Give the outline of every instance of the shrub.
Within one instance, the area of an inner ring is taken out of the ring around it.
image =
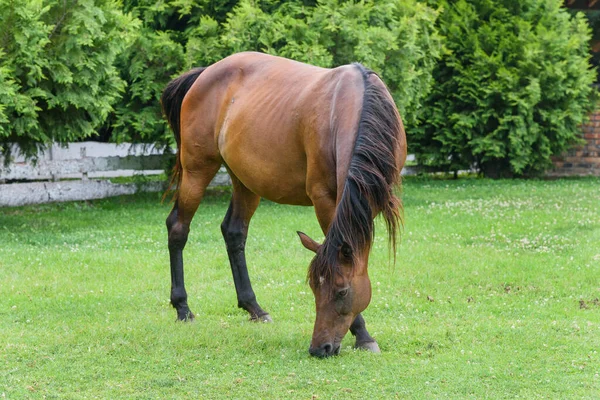
[[[10,152],[9,143],[16,143],[26,155],[32,155],[47,143],[80,140],[97,132],[97,137],[119,142],[128,141],[173,145],[173,137],[161,115],[159,98],[163,88],[171,78],[194,66],[211,64],[235,52],[253,50],[282,56],[326,67],[332,67],[357,61],[378,72],[389,86],[406,121],[412,124],[432,83],[431,72],[441,51],[441,41],[435,30],[437,12],[425,4],[412,0],[352,1],[330,0],[255,0],[230,0],[219,2],[200,0],[124,0],[124,4],[111,0],[32,0],[25,2],[0,0],[0,145],[4,154]]]
[[[419,117],[420,127],[412,132],[409,143],[420,164],[438,169],[454,171],[475,166],[488,176],[526,175],[538,173],[551,166],[551,156],[563,152],[580,138],[579,126],[594,105],[595,93],[591,85],[596,74],[590,67],[589,47],[590,30],[582,14],[572,16],[561,7],[563,1],[555,0],[496,1],[486,0],[460,1],[443,3],[445,10],[439,20],[440,33],[446,37],[447,52],[434,70],[435,85],[425,104],[424,112]]]
[[[111,121],[112,140],[158,142],[162,144],[173,143],[173,137],[160,115],[159,99],[161,90],[174,75],[195,66],[207,66],[231,54],[243,51],[259,51],[325,67],[332,67],[357,61],[378,72],[389,86],[406,122],[413,123],[432,82],[431,72],[443,48],[435,27],[437,12],[425,4],[414,1],[396,0],[354,2],[334,0],[310,1],[245,0],[216,3],[190,0],[175,0],[155,3],[151,0],[127,1],[126,8],[142,19],[145,29],[133,48],[121,57],[121,75],[128,83],[128,88]]]
[[[192,31],[187,54],[188,60],[200,59],[212,62],[232,53],[249,50],[265,52],[325,67],[332,67],[359,61],[379,73],[389,87],[406,122],[413,123],[432,82],[431,73],[442,51],[442,44],[435,27],[437,12],[425,4],[414,1],[400,0],[360,1],[321,0],[317,2],[289,1],[256,1],[242,0],[228,15],[227,19],[220,27],[215,20],[208,17],[202,19],[198,28]]]
[[[223,21],[238,1],[167,0],[163,1],[149,0],[125,0],[124,11],[132,14],[141,24],[139,34],[131,47],[121,54],[117,61],[121,77],[127,84],[124,94],[115,106],[115,111],[102,129],[102,136],[116,142],[152,143],[164,147],[167,153],[174,144],[173,135],[161,113],[160,98],[163,89],[171,79],[194,66],[210,64],[225,56],[224,50],[217,40],[218,21]],[[208,29],[214,37],[212,41],[194,42],[203,54],[194,53],[193,59],[186,55],[186,48],[191,48],[187,43],[194,40],[193,32],[206,32]]]
[[[125,85],[114,65],[117,55],[127,47],[136,28],[135,21],[120,11],[120,4],[112,0],[90,0],[66,1],[36,0],[24,1],[0,0],[0,114],[0,150],[8,163],[11,143],[17,144],[25,155],[33,156],[40,147],[52,142],[67,142],[92,135],[107,117]]]
[[[144,28],[133,44],[119,58],[117,65],[120,69],[122,77],[128,84],[122,98],[118,102],[115,107],[114,117],[110,119],[112,133],[111,140],[117,142],[124,142],[153,143],[164,146],[170,144],[173,136],[161,112],[159,101],[160,95],[168,82],[177,72],[182,70],[184,63],[184,56],[183,47],[172,39],[168,33]]]

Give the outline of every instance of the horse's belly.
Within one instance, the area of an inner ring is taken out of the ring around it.
[[[309,206],[313,204],[307,194],[306,185],[306,175],[305,171],[292,171],[293,166],[280,163],[275,164],[253,157],[245,157],[242,161],[241,159],[231,160],[225,160],[230,170],[240,181],[245,186],[254,193],[263,198],[282,204],[303,205]]]
[[[262,197],[277,203],[299,205],[313,205],[307,193],[306,182],[306,157],[302,148],[287,136],[283,138],[268,133],[263,130],[261,134],[249,129],[244,131],[222,132],[219,145],[219,150],[224,161],[231,172],[240,182],[254,193]]]

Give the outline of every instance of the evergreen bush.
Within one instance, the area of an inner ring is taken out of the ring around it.
[[[434,70],[435,84],[419,117],[420,126],[410,132],[409,143],[420,164],[435,169],[454,171],[474,166],[488,176],[494,177],[537,174],[551,166],[551,156],[561,153],[578,141],[581,135],[580,126],[595,103],[595,90],[591,87],[596,75],[589,63],[590,30],[582,13],[572,16],[563,8],[561,0],[526,0],[522,1],[502,0],[460,0],[451,2],[440,2],[444,10],[439,20],[440,33],[446,38],[447,51]]]
[[[399,0],[360,1],[323,0],[316,2],[290,1],[261,1],[241,0],[228,14],[227,20],[220,25],[209,17],[204,17],[196,30],[191,31],[187,52],[188,60],[206,60],[209,64],[229,54],[248,50],[265,52],[325,67],[333,67],[354,62],[360,62],[379,73],[390,89],[406,123],[413,124],[432,83],[431,74],[437,59],[441,56],[442,42],[435,27],[438,12],[423,2]]]
[[[128,47],[138,25],[136,20],[122,13],[120,3],[112,0],[30,0],[26,1],[0,0],[0,151],[8,162],[12,143],[17,144],[25,155],[34,156],[39,148],[51,142],[64,143],[93,135],[112,110],[112,106],[125,87],[125,83],[119,76],[115,63],[116,57]]]

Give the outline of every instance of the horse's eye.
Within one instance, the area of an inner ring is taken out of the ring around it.
[[[340,250],[344,258],[348,259],[348,260],[352,258],[352,250],[350,246],[346,243],[343,243]]]
[[[348,289],[343,289],[337,292],[337,296],[338,298],[342,298],[346,296],[348,293]]]

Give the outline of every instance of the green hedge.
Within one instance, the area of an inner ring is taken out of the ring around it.
[[[423,3],[396,0],[353,2],[333,0],[312,1],[268,1],[208,2],[173,0],[160,3],[162,8],[152,7],[152,1],[129,1],[131,11],[144,21],[144,32],[132,49],[124,54],[120,63],[123,78],[129,82],[128,90],[117,108],[115,119],[112,123],[113,139],[172,143],[172,135],[160,115],[158,100],[162,88],[174,75],[192,67],[209,65],[231,54],[242,51],[257,51],[278,55],[321,66],[330,67],[358,61],[381,73],[392,91],[399,107],[409,122],[416,122],[416,115],[431,85],[431,72],[443,49],[435,28],[437,12]]]
[[[6,156],[10,151],[9,143],[16,143],[27,156],[34,156],[37,150],[53,141],[66,142],[92,135],[105,120],[126,87],[115,64],[118,54],[130,46],[135,31],[140,22],[120,12],[121,4],[112,0],[74,0],[54,1],[32,0],[24,1],[0,0],[0,150]]]
[[[439,30],[446,39],[447,52],[434,70],[435,85],[425,104],[424,111],[420,116],[420,126],[413,130],[409,143],[420,164],[435,169],[454,171],[474,166],[487,175],[493,177],[536,174],[551,166],[551,156],[562,152],[578,141],[581,135],[579,126],[594,105],[595,91],[592,87],[596,73],[590,68],[589,51],[590,30],[582,13],[571,16],[558,0],[527,0],[521,1],[461,0],[453,2],[440,2],[444,10],[439,20]]]
[[[80,140],[99,133],[111,140],[154,143],[167,147],[173,144],[173,137],[160,113],[159,94],[170,79],[191,67],[211,64],[233,53],[246,50],[261,51],[327,67],[358,61],[380,73],[389,86],[407,126],[409,150],[425,168],[452,171],[474,167],[491,176],[525,175],[540,172],[550,165],[550,156],[560,153],[578,140],[580,124],[594,104],[594,71],[590,69],[588,45],[590,30],[584,16],[567,13],[560,0],[492,0],[454,1],[376,0],[354,1],[330,0],[225,0],[27,0],[0,0],[0,150],[6,155],[9,143],[17,143],[28,156],[48,143]]]
[[[115,1],[33,0],[26,2],[0,0],[0,25],[2,33],[2,61],[0,65],[0,145],[6,154],[8,143],[16,143],[28,154],[33,154],[37,148],[53,141],[64,142],[88,137],[99,130],[113,141],[151,142],[166,145],[173,144],[173,137],[160,113],[158,101],[162,89],[171,78],[193,66],[208,65],[235,52],[251,50],[284,56],[327,67],[359,61],[382,74],[407,121],[413,123],[431,84],[431,72],[442,48],[435,26],[438,13],[422,2],[393,0],[356,2],[332,0],[310,1],[285,1],[129,0],[119,4]]]

